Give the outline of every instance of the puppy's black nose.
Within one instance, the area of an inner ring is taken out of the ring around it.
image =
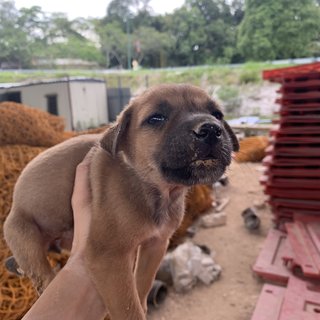
[[[193,133],[197,139],[202,141],[209,142],[209,140],[215,139],[216,138],[220,138],[222,134],[222,130],[220,126],[218,124],[210,123],[205,123],[198,127],[193,130]]]

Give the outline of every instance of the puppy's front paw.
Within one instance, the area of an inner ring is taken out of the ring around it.
[[[13,256],[9,256],[5,261],[5,266],[8,271],[15,274],[19,276],[23,276],[24,274],[23,270],[21,269]]]

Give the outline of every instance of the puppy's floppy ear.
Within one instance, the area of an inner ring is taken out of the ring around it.
[[[117,118],[116,122],[111,125],[107,130],[100,141],[100,143],[101,147],[107,151],[114,157],[115,157],[119,148],[121,144],[125,139],[127,130],[129,126],[131,117],[131,110],[127,108],[117,117]]]
[[[233,131],[229,125],[225,120],[223,120],[223,124],[231,140],[233,148],[234,153],[235,152],[239,151],[240,146],[237,138]]]

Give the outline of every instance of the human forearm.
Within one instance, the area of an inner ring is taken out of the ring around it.
[[[103,319],[106,314],[105,308],[99,295],[93,285],[88,275],[83,271],[75,270],[67,265],[59,273],[25,316],[22,320],[36,320],[40,319],[53,320],[59,319],[64,320],[83,320],[94,320]]]

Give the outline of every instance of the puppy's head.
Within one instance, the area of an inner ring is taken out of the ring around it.
[[[134,99],[120,115],[117,121],[106,133],[101,141],[101,145],[115,157],[121,152],[140,175],[147,179],[164,179],[168,184],[191,185],[201,183],[212,183],[218,180],[230,163],[232,151],[238,151],[239,147],[237,139],[229,126],[223,119],[223,114],[215,102],[202,90],[196,87],[188,85],[161,85],[148,90],[138,97]]]

